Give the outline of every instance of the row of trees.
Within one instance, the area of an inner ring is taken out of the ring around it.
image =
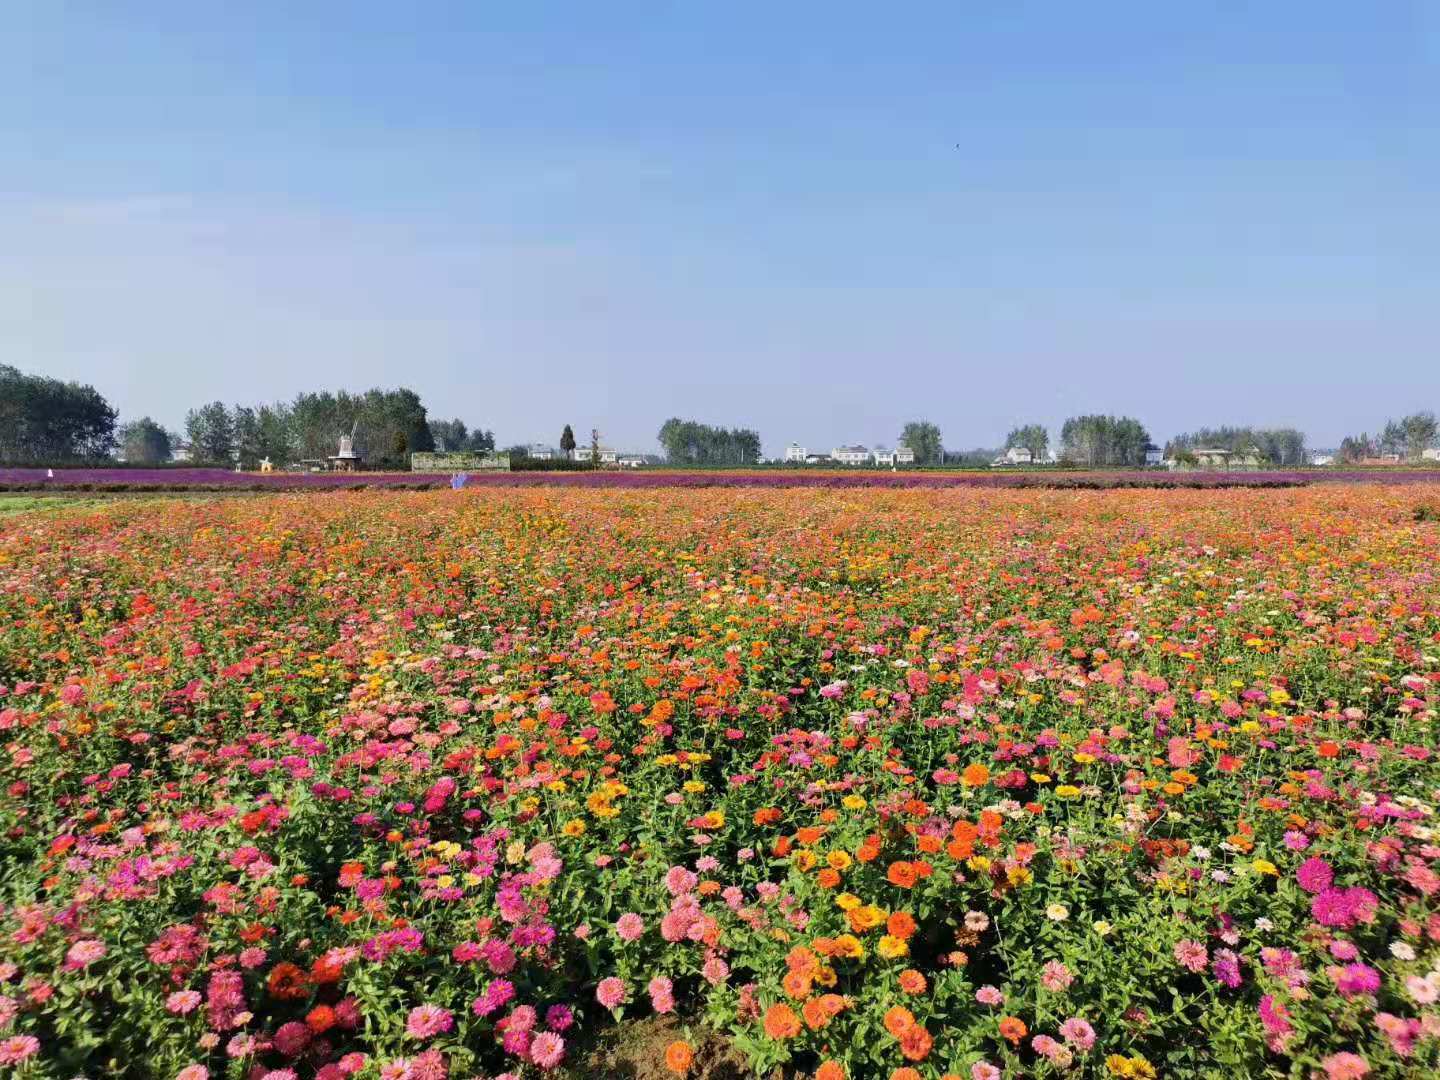
[[[1307,458],[1305,434],[1294,428],[1261,428],[1223,426],[1215,428],[1202,428],[1175,436],[1165,447],[1166,457],[1184,456],[1198,449],[1223,449],[1237,454],[1254,455],[1266,463],[1278,466],[1296,466],[1306,464]]]
[[[1422,411],[1394,420],[1389,420],[1380,434],[1372,438],[1367,432],[1357,436],[1348,436],[1343,440],[1338,453],[1340,460],[1350,462],[1391,455],[1407,459],[1418,459],[1429,449],[1440,444],[1440,424],[1432,411]]]
[[[26,374],[11,366],[0,364],[0,462],[76,462],[108,457],[115,447],[117,413],[93,387],[46,377]]]
[[[1143,466],[1151,440],[1148,431],[1139,421],[1132,418],[1096,414],[1075,417],[1065,420],[1061,430],[1061,452],[1066,461],[1091,467],[1118,466]]]
[[[758,433],[750,429],[714,427],[689,420],[670,418],[661,426],[657,438],[670,464],[686,466],[717,466],[755,464],[760,461],[761,445]]]

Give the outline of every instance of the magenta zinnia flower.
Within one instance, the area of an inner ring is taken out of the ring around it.
[[[1324,859],[1312,856],[1300,864],[1296,871],[1296,878],[1301,888],[1310,894],[1317,894],[1328,888],[1333,882],[1333,870]]]

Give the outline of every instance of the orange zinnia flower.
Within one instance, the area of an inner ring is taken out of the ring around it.
[[[1027,1033],[1028,1029],[1024,1021],[1017,1017],[1005,1016],[999,1022],[999,1032],[1001,1036],[1016,1046]]]
[[[811,979],[806,973],[792,970],[786,974],[782,982],[785,992],[792,998],[801,999],[806,997],[810,993],[811,985]]]
[[[764,1030],[768,1037],[779,1040],[791,1038],[799,1034],[801,1027],[800,1018],[789,1005],[778,1003],[768,1009],[764,1019]]]
[[[687,1073],[693,1061],[694,1054],[689,1044],[683,1041],[678,1040],[670,1043],[665,1049],[665,1066],[670,1071],[682,1075]]]
[[[989,781],[990,773],[989,767],[982,763],[974,763],[969,765],[962,771],[961,778],[962,785],[968,787],[977,787],[985,785]]]
[[[904,1033],[900,1038],[900,1046],[902,1054],[907,1060],[916,1061],[922,1061],[928,1056],[933,1044],[933,1039],[925,1028],[917,1024]]]
[[[883,1021],[886,1029],[893,1037],[900,1038],[915,1025],[915,1019],[913,1013],[903,1006],[893,1006],[885,1013]]]
[[[909,888],[914,885],[917,875],[914,867],[910,862],[899,861],[891,863],[887,871],[887,880],[892,884],[902,888]]]
[[[914,995],[924,993],[927,988],[927,981],[922,973],[914,969],[908,969],[900,973],[898,979],[901,989],[906,993]]]
[[[302,998],[309,994],[309,980],[304,971],[294,964],[287,961],[277,964],[268,977],[267,984],[271,995],[282,1000]]]
[[[828,1060],[821,1063],[814,1075],[814,1080],[847,1080],[847,1075],[844,1068],[840,1063],[833,1060]]]
[[[903,939],[909,939],[916,931],[917,925],[914,919],[907,911],[896,911],[889,916],[887,922],[887,931],[890,935]]]

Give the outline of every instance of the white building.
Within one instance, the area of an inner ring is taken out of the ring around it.
[[[531,444],[526,447],[528,457],[535,460],[545,460],[545,461],[557,459],[558,453],[553,447],[541,444]]]
[[[599,463],[603,465],[612,465],[617,464],[618,454],[615,449],[602,446],[597,449]],[[571,460],[578,462],[588,462],[592,460],[592,448],[587,445],[577,447],[571,451]]]
[[[1440,462],[1440,447],[1428,448],[1422,452],[1422,459],[1428,461],[1433,461]]]
[[[647,462],[643,455],[633,454],[626,454],[618,456],[616,463],[622,468],[639,468],[645,466]]]
[[[900,444],[895,450],[894,455],[894,465],[913,465],[915,462],[915,455],[913,450],[904,444]]]
[[[788,463],[805,463],[807,456],[807,449],[799,444],[793,442],[786,447],[784,454],[783,460]]]
[[[1003,455],[992,462],[992,467],[1005,467],[1031,464],[1033,460],[1033,455],[1027,447],[1009,447]]]
[[[1161,448],[1152,444],[1146,447],[1145,454],[1145,465],[1148,467],[1161,466],[1163,459],[1163,452]]]
[[[831,456],[838,463],[851,466],[868,464],[870,460],[870,452],[864,445],[856,445],[852,446],[840,446],[833,449]]]
[[[895,452],[883,446],[877,446],[872,452],[872,459],[877,466],[894,467],[895,463]]]

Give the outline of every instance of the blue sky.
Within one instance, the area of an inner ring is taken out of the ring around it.
[[[554,441],[566,421],[623,448],[648,449],[667,415],[757,427],[771,453],[788,443],[892,442],[906,419],[933,419],[952,448],[998,444],[1011,424],[1099,410],[1137,415],[1158,439],[1203,423],[1297,424],[1320,446],[1414,407],[1440,407],[1440,5],[1415,2],[999,3],[203,3],[18,0],[0,43],[0,362],[95,384],[123,411],[178,426],[187,407],[209,400],[275,401],[307,388],[410,384],[436,414],[495,429],[502,441]]]

